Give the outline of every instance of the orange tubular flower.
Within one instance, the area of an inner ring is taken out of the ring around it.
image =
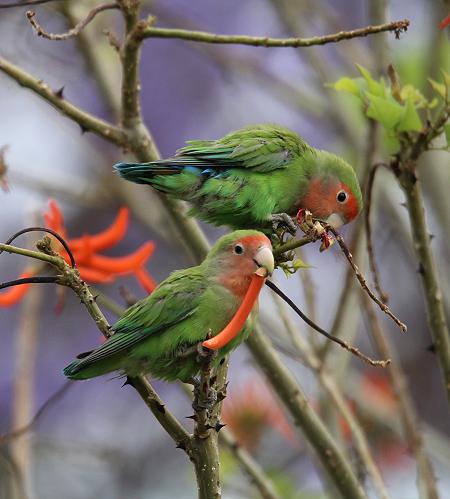
[[[67,234],[62,213],[58,205],[54,200],[49,200],[49,211],[43,215],[47,227],[59,233],[67,242],[69,247],[73,254],[82,279],[90,283],[112,283],[116,277],[129,274],[134,274],[144,289],[150,294],[155,288],[156,283],[146,270],[144,266],[155,250],[155,244],[151,241],[145,243],[134,252],[128,255],[120,257],[110,257],[98,254],[100,252],[114,246],[124,238],[128,227],[129,217],[128,209],[124,207],[120,209],[116,218],[110,227],[100,233],[93,235],[86,234],[78,238],[71,239],[67,238]],[[0,293],[0,307],[5,307],[13,305],[22,298],[28,289],[28,285],[20,285],[12,288],[6,292]],[[55,250],[69,263],[69,256],[60,243],[55,241]],[[32,273],[25,273],[20,277],[32,277]]]
[[[21,300],[28,290],[31,284],[21,284],[23,285],[14,286],[0,293],[0,308],[4,308],[13,306]],[[33,273],[28,271],[24,271],[18,278],[25,278],[32,277]]]

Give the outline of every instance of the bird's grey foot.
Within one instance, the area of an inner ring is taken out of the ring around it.
[[[280,213],[271,215],[272,231],[277,232],[281,228],[286,229],[291,235],[295,235],[298,227],[296,223],[288,214],[284,213]]]
[[[196,347],[197,355],[197,361],[202,364],[207,364],[211,362],[217,355],[217,351],[203,346],[203,342],[199,342]]]

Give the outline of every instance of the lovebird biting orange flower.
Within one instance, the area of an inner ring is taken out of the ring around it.
[[[70,379],[88,379],[114,371],[131,376],[148,373],[154,377],[170,381],[178,380],[189,381],[199,372],[196,346],[206,338],[209,331],[215,336],[223,330],[242,309],[241,305],[245,302],[255,274],[266,276],[274,271],[274,259],[270,240],[260,232],[252,230],[239,230],[226,235],[219,239],[200,265],[174,272],[155,289],[152,294],[130,307],[112,328],[112,335],[105,343],[65,368],[63,373]],[[237,335],[219,348],[214,362],[215,366],[232,350],[248,337],[255,323],[258,307],[253,307],[244,324],[236,331]]]

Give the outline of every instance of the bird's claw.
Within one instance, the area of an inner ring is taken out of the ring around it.
[[[203,342],[199,342],[197,345],[197,358],[198,362],[203,363],[208,363],[212,361],[217,355],[217,351],[203,346]]]
[[[286,213],[280,213],[276,214],[272,214],[271,217],[272,228],[273,232],[277,232],[281,227],[288,231],[291,235],[295,235],[298,227],[294,220]]]

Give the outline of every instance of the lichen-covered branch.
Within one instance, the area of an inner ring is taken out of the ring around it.
[[[340,32],[323,36],[319,36],[307,38],[279,38],[261,37],[242,35],[225,35],[212,33],[201,31],[193,31],[181,29],[146,27],[142,32],[142,38],[174,38],[203,43],[222,44],[232,44],[247,45],[259,47],[307,47],[328,44],[388,31],[394,31],[397,37],[401,32],[406,31],[409,25],[409,21],[405,19],[403,20],[375,26],[369,26],[353,30]]]

